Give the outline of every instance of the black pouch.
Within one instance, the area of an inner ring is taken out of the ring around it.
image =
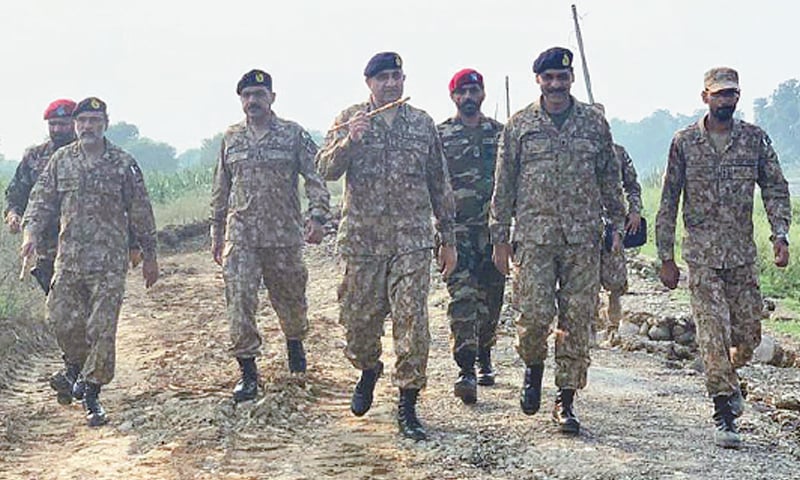
[[[647,242],[647,222],[645,217],[641,217],[640,229],[635,233],[626,233],[623,239],[623,248],[633,248],[640,247]],[[607,223],[605,227],[604,238],[604,244],[606,251],[611,252],[613,241],[613,232],[611,228],[611,224]]]

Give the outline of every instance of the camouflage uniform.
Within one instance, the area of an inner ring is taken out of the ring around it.
[[[788,233],[791,216],[788,186],[768,136],[759,127],[735,119],[729,141],[722,152],[717,151],[710,140],[704,118],[697,123],[677,132],[672,141],[657,220],[656,233],[659,257],[663,261],[673,260],[676,221],[679,199],[683,193],[683,219],[685,234],[682,245],[682,256],[689,266],[691,302],[697,329],[697,339],[705,365],[707,390],[711,396],[732,394],[739,388],[736,368],[748,362],[760,340],[760,319],[761,305],[752,218],[754,186],[759,185],[773,235]],[[737,358],[729,359],[729,347],[737,347]]]
[[[17,169],[6,190],[6,209],[4,213],[4,218],[11,210],[21,217],[25,213],[31,192],[40,174],[44,169],[50,158],[56,150],[56,146],[49,140],[44,143],[27,149]],[[52,275],[56,253],[58,230],[57,223],[44,230],[37,249],[36,268]]]
[[[381,351],[380,336],[387,313],[392,317],[396,363],[393,381],[401,389],[419,389],[425,386],[429,341],[427,306],[433,233],[431,218],[435,214],[438,234],[447,245],[455,245],[453,230],[454,203],[446,166],[435,124],[425,112],[405,104],[400,107],[391,126],[380,116],[374,117],[361,142],[351,142],[346,129],[330,132],[317,158],[318,169],[327,180],[335,180],[346,174],[342,216],[338,237],[339,249],[346,265],[343,281],[339,290],[340,322],[346,329],[347,343],[345,353],[355,367],[364,370],[376,367]],[[337,124],[348,121],[356,112],[375,108],[367,102],[347,108],[336,119]]]
[[[600,278],[602,287],[608,291],[617,294],[622,294],[626,292],[628,286],[625,254],[623,249],[616,253],[611,252],[601,247]],[[637,174],[632,159],[621,145],[614,144],[614,150],[616,159],[621,169],[622,185],[627,200],[628,214],[635,213],[641,215],[642,208],[641,187],[637,180]]]
[[[33,190],[23,223],[37,241],[45,235],[48,225],[60,224],[54,281],[46,303],[48,319],[54,325],[58,343],[63,351],[65,362],[83,366],[83,375],[88,382],[100,385],[109,383],[114,376],[116,328],[123,295],[128,262],[129,228],[139,241],[145,260],[154,260],[156,256],[156,231],[152,209],[141,172],[134,158],[107,140],[105,152],[97,158],[86,157],[78,142],[58,150],[52,157]]]
[[[224,136],[215,174],[212,198],[212,224],[220,236],[224,232],[223,270],[233,355],[239,358],[253,358],[259,354],[262,341],[255,319],[258,302],[258,287],[263,279],[287,340],[303,340],[308,330],[306,295],[307,271],[302,258],[303,233],[304,223],[298,192],[299,175],[303,177],[309,202],[309,216],[324,223],[329,211],[329,192],[313,166],[317,148],[307,132],[295,123],[272,115],[268,132],[256,139],[244,121],[229,127]]]
[[[456,204],[455,228],[458,256],[458,261],[455,271],[448,277],[447,284],[451,299],[448,308],[451,332],[454,338],[453,354],[464,348],[476,351],[480,348],[491,348],[495,342],[495,334],[503,299],[505,277],[494,267],[488,225],[488,214],[493,185],[497,140],[503,124],[483,116],[479,126],[473,128],[464,126],[458,118],[449,119],[438,126],[440,136],[447,163]]]
[[[600,112],[574,99],[572,109],[561,129],[556,127],[539,100],[514,115],[506,126],[500,138],[490,221],[493,243],[509,243],[512,217],[516,219],[513,240],[516,244],[514,291],[515,301],[521,312],[517,322],[519,342],[516,349],[527,366],[542,364],[547,356],[547,340],[553,317],[558,315],[558,328],[567,334],[557,336],[555,355],[556,361],[555,384],[562,389],[577,389],[585,387],[589,358],[589,341],[599,287],[599,248],[601,217],[604,213],[617,228],[621,228],[624,214],[621,192],[619,167],[614,157],[609,126]]]

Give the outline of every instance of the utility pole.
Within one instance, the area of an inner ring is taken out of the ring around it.
[[[586,86],[589,104],[595,104],[591,86],[591,82],[587,64],[581,32],[578,18],[576,5],[573,3],[571,7],[574,21],[580,56],[581,56],[583,73]]]
[[[509,81],[509,77],[507,74],[505,77],[505,84],[506,106],[506,120],[510,119],[511,113],[510,100]]]

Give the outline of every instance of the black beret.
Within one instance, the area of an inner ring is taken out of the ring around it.
[[[271,91],[272,89],[272,79],[269,73],[257,69],[253,69],[243,75],[237,85],[236,91],[237,95],[240,95],[243,89],[252,86],[264,86]]]
[[[89,97],[82,100],[77,104],[72,113],[73,118],[77,117],[80,113],[87,112],[97,112],[106,113],[106,105],[103,101],[96,97]]]
[[[396,69],[402,68],[402,59],[397,53],[391,52],[382,52],[373,56],[369,61],[364,70],[364,76],[368,78],[372,77],[385,70]]]
[[[539,74],[549,69],[572,69],[573,53],[568,49],[560,47],[553,47],[541,53],[533,64],[533,71],[535,74]]]

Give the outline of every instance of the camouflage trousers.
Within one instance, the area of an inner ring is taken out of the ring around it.
[[[451,299],[448,306],[448,315],[453,341],[453,355],[462,349],[492,348],[496,340],[496,330],[502,305],[506,277],[496,269],[492,260],[492,247],[489,241],[488,228],[480,227],[457,233],[457,244],[458,260],[456,268],[446,282]]]
[[[223,274],[231,340],[231,353],[237,358],[253,358],[261,354],[262,339],[255,319],[259,301],[258,293],[262,280],[266,286],[271,304],[275,311],[286,339],[301,340],[305,338],[308,329],[306,291],[308,272],[303,262],[302,247],[260,248],[250,248],[235,244],[226,245],[223,266]]]
[[[55,332],[57,342],[63,353],[65,362],[82,366],[82,374],[88,381],[101,385],[109,383],[114,378],[115,364],[115,342],[118,320],[123,298],[125,285],[125,272],[116,272],[78,273],[66,271],[56,271],[50,292],[46,300],[47,317]]]
[[[697,341],[705,368],[707,392],[712,396],[731,394],[740,387],[736,369],[742,366],[750,360],[761,339],[761,321],[762,301],[759,287],[758,268],[755,264],[726,269],[716,269],[703,266],[689,264],[689,283],[691,295],[691,304],[697,331]],[[732,346],[737,350],[735,356],[730,355]]]
[[[426,249],[392,256],[346,256],[344,278],[339,288],[340,324],[346,329],[346,340],[345,355],[355,367],[362,370],[374,368],[379,361],[382,351],[381,339],[384,332],[384,322],[387,315],[391,316],[393,341],[396,358],[393,380],[394,385],[400,388],[421,389],[425,387],[430,338],[427,303],[430,283],[431,250]]]
[[[599,247],[596,243],[520,246],[515,256],[514,301],[520,312],[517,322],[518,341],[517,350],[525,365],[542,364],[547,357],[547,342],[553,320],[557,315],[557,331],[555,337],[555,383],[559,388],[578,389],[585,387],[587,380],[587,371],[590,364],[589,350],[592,324],[596,314],[596,302],[599,292]]]
[[[600,281],[603,288],[611,293],[622,294],[626,292],[628,287],[626,259],[623,248],[617,253],[607,251],[605,248],[600,248]]]

